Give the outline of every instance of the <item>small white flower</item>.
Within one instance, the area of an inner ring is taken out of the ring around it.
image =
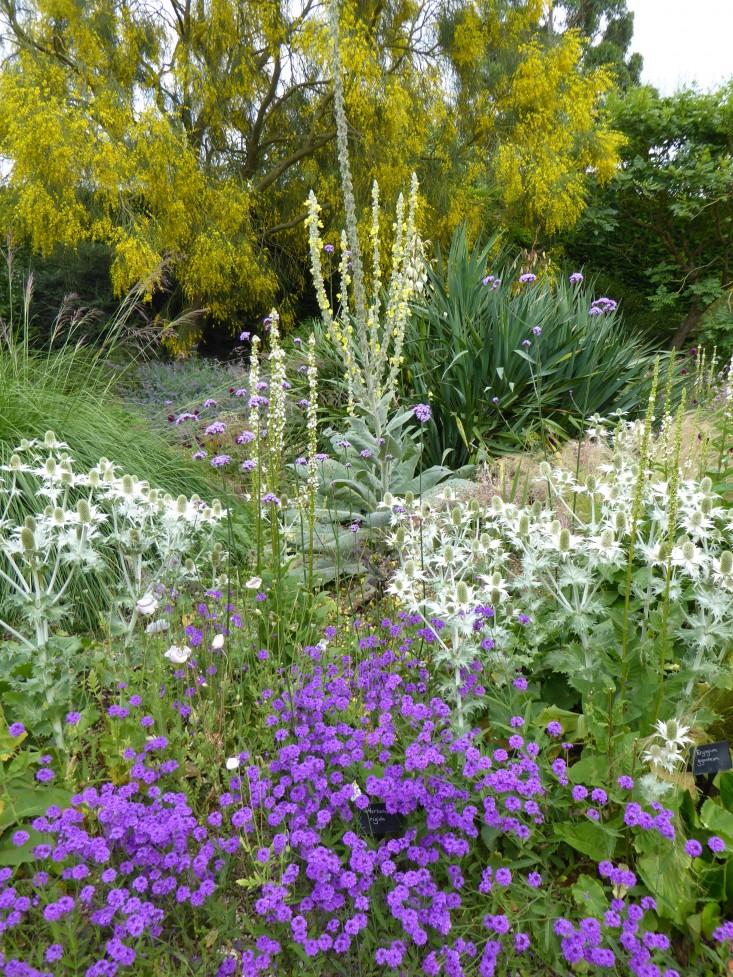
[[[238,756],[232,756],[227,759],[225,763],[226,770],[232,771],[238,768],[240,764],[240,760]]]
[[[169,627],[169,622],[165,618],[150,622],[145,628],[145,632],[149,634],[153,634],[167,631]]]
[[[223,634],[217,634],[213,639],[211,643],[211,648],[214,650],[219,650],[223,647],[224,643],[224,638]]]
[[[262,583],[262,579],[257,576],[252,576],[245,584],[245,588],[252,590],[260,590]]]
[[[188,660],[192,653],[192,649],[186,645],[180,646],[174,644],[164,653],[164,657],[168,658],[173,664],[183,664]]]
[[[158,607],[158,601],[153,594],[148,593],[138,600],[136,607],[138,614],[145,616],[149,616],[155,613]]]

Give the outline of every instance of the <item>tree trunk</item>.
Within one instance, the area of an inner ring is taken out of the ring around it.
[[[680,349],[685,342],[690,333],[696,328],[702,318],[705,310],[698,307],[691,307],[688,312],[681,322],[674,335],[670,344],[672,349]]]

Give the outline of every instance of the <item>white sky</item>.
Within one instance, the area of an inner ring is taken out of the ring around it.
[[[634,12],[634,33],[631,50],[639,52],[645,58],[641,81],[655,85],[663,95],[671,94],[676,88],[696,81],[703,90],[710,89],[733,78],[733,0],[627,0],[627,8]]]

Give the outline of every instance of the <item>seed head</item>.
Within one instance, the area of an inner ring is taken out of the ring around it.
[[[81,524],[90,524],[92,520],[92,515],[90,505],[86,499],[79,499],[76,506],[76,510]]]

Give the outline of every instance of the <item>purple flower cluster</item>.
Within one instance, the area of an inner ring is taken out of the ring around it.
[[[593,301],[589,310],[590,316],[595,316],[613,312],[617,307],[617,302],[607,297],[602,297]]]
[[[168,744],[163,736],[149,741],[141,754],[132,753],[131,780],[119,787],[107,782],[99,788],[90,787],[74,796],[68,808],[51,807],[31,824],[46,840],[32,848],[37,870],[29,879],[21,870],[15,879],[11,869],[0,870],[0,932],[6,957],[0,960],[0,971],[8,977],[46,975],[48,971],[35,968],[64,959],[64,946],[57,941],[62,927],[76,935],[72,972],[89,977],[113,977],[120,967],[129,967],[164,931],[168,914],[180,905],[201,906],[216,892],[216,874],[224,864],[222,854],[240,844],[238,835],[229,840],[210,837],[207,829],[198,822],[184,793],[164,790],[161,785],[167,775],[174,772],[178,763],[157,756]],[[29,832],[18,831],[12,840],[20,847],[28,842]]]

